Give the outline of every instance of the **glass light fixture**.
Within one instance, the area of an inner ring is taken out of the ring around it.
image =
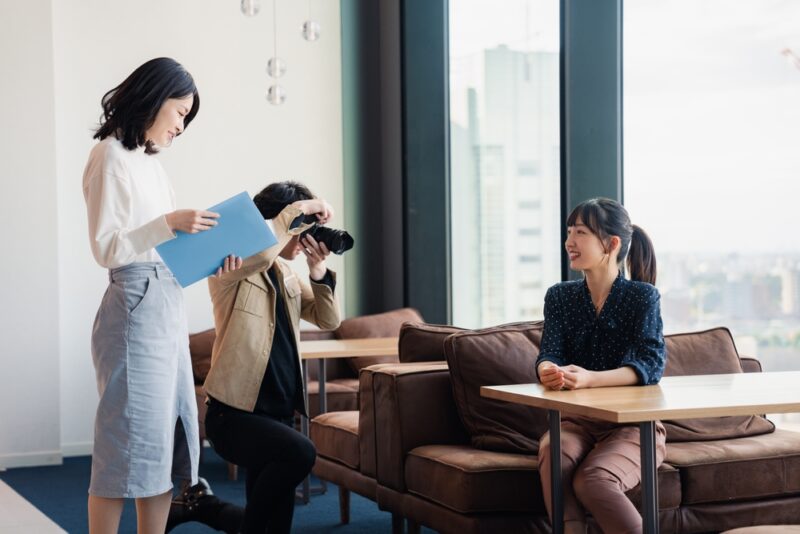
[[[275,105],[279,105],[283,104],[286,99],[286,95],[285,91],[282,86],[276,84],[269,87],[266,93],[266,98],[269,103]]]
[[[241,0],[241,10],[244,15],[250,17],[255,16],[260,10],[260,0]]]
[[[284,75],[286,71],[286,66],[284,61],[277,57],[273,57],[268,60],[266,71],[269,76],[273,78],[278,78]]]
[[[307,6],[308,8],[308,17],[301,27],[301,33],[304,39],[310,42],[317,41],[320,37],[320,24],[312,19],[311,12],[311,0],[308,0]]]
[[[303,23],[301,30],[302,35],[304,39],[310,42],[317,41],[320,37],[321,27],[320,29],[320,24],[313,20],[309,19]]]

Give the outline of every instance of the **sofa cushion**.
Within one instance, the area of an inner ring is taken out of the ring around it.
[[[427,445],[410,450],[405,469],[406,481],[409,492],[461,513],[513,513],[517,512],[545,514],[537,459],[535,455],[504,453],[480,450],[468,446],[452,445]],[[658,472],[659,492],[659,508],[663,510],[679,508],[681,496],[681,488],[678,470],[668,465],[662,465]],[[641,492],[639,485],[626,493],[638,507]]]
[[[446,337],[454,333],[465,331],[464,329],[452,326],[430,324],[422,322],[405,322],[400,329],[398,347],[400,363],[411,363],[431,361],[444,361],[445,357],[443,344]]]
[[[405,474],[408,491],[461,513],[498,512],[526,512],[545,513],[538,470],[538,461],[535,455],[503,453],[476,449],[470,446],[448,445],[427,445],[413,449],[408,455],[405,467]]]
[[[752,499],[800,493],[800,433],[779,429],[773,433],[752,437],[714,441],[687,443],[671,443],[667,445],[666,461],[680,470],[683,483],[683,504],[722,502],[739,499]]]
[[[334,332],[335,336],[340,339],[387,337],[394,337],[398,336],[403,323],[407,321],[422,321],[420,314],[414,308],[404,308],[378,314],[359,316],[344,320]],[[397,356],[379,356],[375,357],[361,357],[347,358],[356,376],[363,368],[380,363],[395,363],[399,361]]]
[[[329,412],[318,416],[311,420],[309,431],[310,438],[316,446],[318,455],[335,461],[357,470],[359,466],[359,451],[358,424],[359,414],[358,410],[338,412]]]
[[[189,347],[193,373],[195,384],[203,384],[209,371],[211,364],[211,358],[213,345],[216,337],[215,329],[213,328],[207,330],[189,335]]]
[[[451,376],[453,395],[460,418],[471,437],[472,445],[477,448],[505,452],[535,454],[538,450],[539,438],[548,428],[547,414],[546,410],[485,398],[480,395],[481,386],[537,382],[534,366],[538,351],[538,342],[541,338],[541,323],[517,323],[454,334],[445,340],[445,352]]]
[[[667,359],[664,376],[699,375],[704,374],[743,373],[739,356],[730,331],[721,327],[704,331],[679,334],[665,336]],[[667,442],[718,440],[756,435],[772,432],[775,426],[764,417],[756,415],[673,420],[663,421],[667,434]]]

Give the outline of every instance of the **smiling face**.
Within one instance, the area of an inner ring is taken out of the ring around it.
[[[565,248],[569,256],[570,268],[577,271],[587,271],[602,265],[612,264],[616,263],[616,252],[619,248],[614,246],[620,239],[611,237],[608,249],[603,243],[600,238],[589,229],[583,222],[579,216],[573,225],[567,227],[567,238],[565,242]]]
[[[170,146],[174,138],[181,134],[184,128],[184,120],[192,108],[194,97],[191,95],[181,98],[172,98],[168,99],[164,102],[159,110],[153,123],[145,133],[146,140],[150,141],[157,146],[162,147],[166,147]]]

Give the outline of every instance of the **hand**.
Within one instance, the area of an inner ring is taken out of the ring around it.
[[[231,254],[225,258],[222,266],[218,268],[215,274],[218,277],[225,273],[231,272],[241,268],[243,261],[241,257],[238,257]]]
[[[310,215],[315,214],[319,224],[325,224],[334,217],[334,213],[333,208],[325,201],[321,199],[311,199],[307,200],[296,201],[293,205],[301,210],[306,215]]]
[[[210,229],[218,224],[216,220],[220,214],[203,210],[186,209],[182,209],[166,214],[167,223],[172,231],[179,231],[190,234],[193,234]]]
[[[579,366],[575,365],[569,365],[561,368],[564,374],[564,388],[572,390],[592,387],[592,380],[594,373]]]
[[[543,361],[538,367],[539,382],[545,387],[552,390],[560,390],[564,388],[565,384],[565,373],[560,367],[548,361]]]
[[[327,269],[325,265],[325,260],[330,252],[324,243],[316,241],[311,235],[305,235],[300,242],[307,260],[307,264],[309,268],[309,273],[312,280],[319,281],[325,276]]]

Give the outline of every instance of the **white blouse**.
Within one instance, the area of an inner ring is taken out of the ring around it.
[[[154,247],[175,237],[167,224],[165,215],[176,209],[174,192],[165,171],[155,156],[145,154],[144,147],[129,151],[115,137],[107,137],[92,149],[83,175],[83,193],[87,205],[89,232],[91,248],[97,263],[104,267],[112,269],[136,262],[158,262],[162,261]]]

